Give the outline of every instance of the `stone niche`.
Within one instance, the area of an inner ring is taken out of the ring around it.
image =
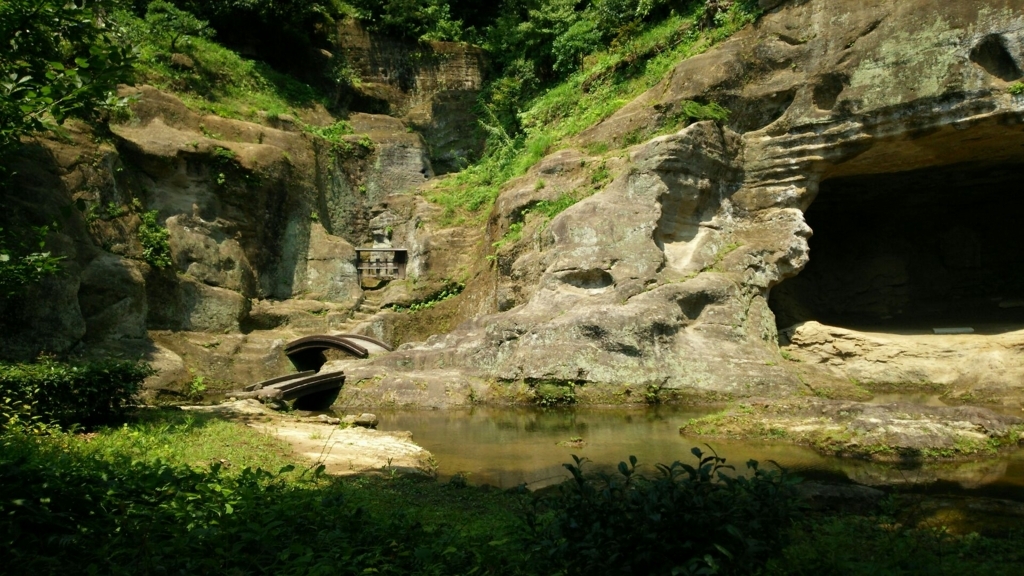
[[[814,234],[810,241],[810,261],[803,271],[772,289],[769,301],[780,329],[813,320],[829,325],[861,330],[888,332],[927,330],[937,327],[972,327],[978,332],[997,333],[1024,328],[1024,256],[1021,239],[1024,198],[1020,188],[1024,177],[1024,151],[1016,141],[1005,143],[1015,154],[993,159],[976,158],[966,149],[963,155],[971,161],[887,173],[842,175],[824,179],[804,216]]]

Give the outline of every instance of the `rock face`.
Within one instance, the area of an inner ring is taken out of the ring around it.
[[[864,332],[829,326],[811,321],[789,328],[784,335],[789,341],[788,349],[793,358],[832,372],[839,378],[852,379],[860,386],[872,391],[925,390],[936,392],[953,401],[992,402],[1015,394],[1020,382],[1024,382],[1024,331],[1020,330],[996,334],[936,335],[918,331],[899,334],[879,332]]]
[[[397,120],[359,115],[352,122],[361,131],[336,146],[296,130],[294,124],[279,120],[279,128],[193,113],[174,97],[146,86],[124,91],[136,97],[130,122],[111,125],[112,136],[106,141],[83,126],[71,125],[67,139],[39,139],[9,161],[16,172],[10,191],[2,197],[4,230],[58,222],[58,229],[47,237],[47,248],[65,257],[61,273],[17,300],[2,303],[3,358],[30,359],[39,353],[140,356],[167,368],[149,384],[174,391],[197,374],[228,385],[266,378],[282,368],[278,340],[339,327],[364,300],[357,276],[355,246],[372,241],[366,225],[372,206],[388,195],[407,192],[432,175],[422,139]],[[166,230],[171,263],[162,269],[146,262],[142,216],[151,212]],[[281,329],[273,336],[243,334],[260,329]]]
[[[87,130],[72,131],[72,141],[40,140],[13,162],[20,175],[18,193],[1,198],[4,222],[43,224],[80,199],[89,211],[69,216],[50,244],[68,257],[64,275],[46,281],[28,305],[5,305],[0,321],[9,341],[2,353],[18,357],[140,338],[144,328],[160,347],[146,351],[178,371],[167,351],[214,378],[248,383],[280,368],[280,343],[300,334],[346,327],[393,341],[427,340],[365,362],[335,360],[348,376],[341,404],[451,406],[482,402],[647,402],[838,394],[856,398],[866,392],[856,383],[938,385],[953,398],[1022,404],[1019,331],[1024,322],[1024,270],[1012,229],[1023,202],[1014,193],[1024,161],[1024,97],[1008,90],[1024,69],[1024,1],[771,0],[761,20],[707,52],[679,63],[661,82],[503,187],[485,227],[441,228],[441,209],[412,193],[425,179],[461,164],[474,147],[467,106],[481,86],[482,55],[471,48],[435,43],[425,47],[387,41],[350,27],[341,29],[349,63],[364,80],[353,99],[364,112],[349,119],[358,133],[333,144],[301,132],[292,119],[278,118],[271,127],[192,113],[174,98],[144,86],[132,122],[112,127],[112,142],[94,142]],[[354,247],[373,241],[408,248],[410,279],[367,298],[354,274]],[[142,211],[154,210],[169,231],[173,266],[159,271],[143,263],[138,231]],[[677,124],[685,107],[713,101],[732,110],[727,123]],[[421,313],[374,313],[383,305],[406,306],[429,299],[465,279],[464,292]],[[921,329],[973,325],[985,338],[938,341]],[[549,217],[540,209],[566,198],[576,203]]]
[[[593,158],[568,149],[555,153],[502,191],[487,231],[493,244],[516,223],[523,237],[500,244],[494,263],[462,296],[469,302],[488,304],[450,334],[435,337],[358,368],[368,385],[353,387],[349,401],[377,401],[422,403],[425,390],[434,390],[431,403],[453,405],[482,400],[584,401],[676,397],[712,399],[806,394],[796,370],[778,356],[776,315],[820,314],[806,302],[768,304],[771,293],[801,272],[818,253],[804,214],[818,202],[840,203],[855,196],[881,214],[905,192],[913,192],[915,204],[900,209],[903,218],[928,218],[931,206],[968,193],[1015,203],[1004,182],[980,175],[1019,170],[1024,163],[1024,99],[1007,91],[1024,67],[1024,1],[960,2],[809,1],[783,3],[722,45],[679,64],[662,82],[578,138],[581,150],[605,143],[615,146],[662,130],[687,101],[716,101],[733,111],[725,127],[703,122],[624,150]],[[878,254],[905,262],[919,252],[936,255],[938,274],[947,274],[944,292],[926,291],[927,277],[914,274],[888,281],[916,302],[885,314],[864,306],[860,323],[894,333],[913,322],[939,321],[938,301],[948,310],[973,302],[969,317],[980,320],[1024,321],[997,311],[1010,309],[1024,291],[1020,256],[980,228],[957,232],[957,222],[911,222],[928,246],[905,248],[882,234]],[[579,190],[582,183],[602,180],[598,172],[611,175],[611,182],[548,221],[529,212],[531,205]],[[999,392],[988,400],[1020,402],[1020,376],[997,361],[983,375]],[[823,373],[806,365],[800,378],[846,378],[863,368],[832,354]],[[934,182],[922,176],[933,169],[960,174],[962,186],[946,185],[940,194],[929,194]],[[861,290],[885,290],[864,266],[865,276],[850,281]],[[1003,351],[1011,364],[1019,364],[1019,346]],[[874,222],[865,219],[861,231],[870,238]],[[891,176],[898,186],[871,186]],[[995,284],[980,279],[1007,276]],[[932,346],[921,340],[915,351]]]
[[[482,151],[483,140],[477,128],[477,118],[472,112],[483,83],[486,64],[484,52],[479,48],[452,42],[405,42],[369,33],[351,21],[339,25],[337,37],[348,65],[361,80],[354,89],[350,105],[353,110],[390,115],[405,120],[425,137],[434,169],[441,174],[461,168]]]
[[[1024,420],[982,408],[968,407],[931,407],[902,403],[879,405],[856,402],[832,402],[821,400],[802,400],[790,405],[771,404],[766,402],[690,421],[680,429],[681,433],[713,437],[733,437],[783,439],[809,444],[823,453],[885,461],[912,461],[924,458],[954,458],[987,453],[1002,445],[1015,445],[1019,442]]]

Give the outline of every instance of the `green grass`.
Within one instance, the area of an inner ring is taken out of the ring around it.
[[[547,218],[552,219],[563,211],[576,203],[577,199],[568,194],[562,194],[557,199],[550,201],[541,201],[531,207],[529,211],[535,213],[541,214]]]
[[[153,462],[161,461],[172,466],[208,467],[220,463],[226,474],[236,475],[246,468],[277,471],[288,465],[296,465],[296,472],[285,476],[291,482],[299,482],[301,470],[309,468],[312,463],[296,460],[288,443],[251,427],[240,421],[227,420],[215,415],[157,408],[142,410],[134,421],[119,427],[101,428],[87,434],[58,434],[43,442],[68,454],[86,458],[93,457],[108,461],[126,458],[134,461]],[[426,525],[459,524],[464,531],[472,533],[494,533],[513,526],[515,509],[508,494],[501,491],[459,490],[442,483],[406,478],[357,477],[337,479],[337,486],[353,503],[373,513],[394,514],[400,511],[413,511],[413,519]]]
[[[84,434],[28,435],[14,430],[0,434],[0,485],[4,485],[4,498],[0,499],[0,545],[5,551],[5,568],[14,573],[75,573],[376,574],[531,573],[521,568],[530,551],[516,545],[518,495],[401,478],[339,479],[324,476],[304,462],[290,468],[281,443],[238,422],[166,410],[144,410],[138,422]]]
[[[735,3],[718,28],[699,32],[695,24],[699,12],[673,16],[650,28],[628,41],[606,51],[588,56],[584,61],[584,67],[528,104],[520,114],[526,132],[514,137],[507,134],[498,126],[489,126],[492,148],[485,157],[465,170],[444,180],[425,195],[444,208],[442,225],[456,225],[469,220],[478,220],[493,203],[504,183],[523,174],[547,154],[557,149],[565,139],[576,135],[613,114],[634,98],[655,85],[680,61],[704,52],[753,21],[758,12],[743,9],[740,3]],[[683,115],[669,120],[674,127],[694,116],[704,118],[724,119],[728,112],[717,106],[692,103],[700,109],[684,105]]]
[[[195,65],[190,69],[172,66],[169,47],[157,42],[148,31],[144,21],[120,10],[115,17],[125,27],[128,38],[136,48],[139,56],[135,72],[135,83],[149,84],[177,95],[190,108],[197,112],[253,121],[260,120],[262,115],[272,118],[285,114],[296,115],[298,110],[325,102],[325,97],[313,88],[288,75],[275,71],[267,64],[245,58],[214,41],[203,38],[190,38],[187,44],[178,45],[178,50],[192,59]]]
[[[492,542],[513,538],[518,527],[517,513],[522,502],[521,498],[505,491],[473,488],[460,489],[455,481],[451,484],[406,477],[354,477],[338,481],[350,501],[372,513],[388,515],[404,511],[408,513],[411,519],[429,527],[444,525],[458,525],[464,534],[490,535]]]
[[[171,68],[164,52],[150,45],[143,45],[138,69],[140,80],[177,93],[191,109],[228,118],[257,120],[261,112],[272,118],[285,114],[296,115],[298,109],[310,106],[319,101],[319,95],[310,87],[284,74],[278,73],[263,63],[243,58],[236,53],[212,41],[196,38],[190,53],[196,64],[194,70],[178,70]]]
[[[505,246],[514,244],[520,241],[522,237],[522,231],[524,226],[524,222],[515,222],[510,225],[508,232],[505,233],[502,238],[492,244],[495,249],[499,250]]]
[[[544,226],[550,220],[574,204],[579,200],[576,195],[563,193],[557,199],[549,201],[545,200],[536,203],[520,213],[522,220],[511,223],[509,229],[502,238],[492,244],[496,251],[500,251],[504,246],[516,244],[521,240],[526,216],[531,213],[538,214],[545,218]],[[543,180],[537,183],[542,184]]]
[[[227,420],[210,415],[171,409],[148,409],[141,411],[136,421],[119,427],[102,428],[88,435],[69,435],[64,439],[82,455],[108,459],[120,456],[127,456],[134,460],[154,461],[159,459],[171,464],[204,467],[217,463],[224,464],[228,470],[241,470],[247,467],[276,471],[294,462],[287,443],[238,422]]]

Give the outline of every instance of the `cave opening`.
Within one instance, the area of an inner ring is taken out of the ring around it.
[[[1024,163],[989,164],[974,162],[895,173],[845,176],[824,180],[804,217],[814,233],[810,241],[810,261],[803,271],[772,289],[768,300],[781,330],[808,320],[851,329],[910,333],[942,327],[968,327],[979,333],[999,333],[1024,327],[1024,247],[1021,222],[1024,217]]]

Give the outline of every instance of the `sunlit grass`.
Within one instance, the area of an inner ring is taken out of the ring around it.
[[[196,65],[191,70],[172,68],[167,54],[156,46],[143,44],[140,50],[140,59],[137,65],[138,80],[175,93],[193,110],[229,118],[252,120],[258,119],[261,113],[271,117],[287,114],[295,115],[298,109],[310,106],[319,101],[320,97],[313,88],[274,70],[264,63],[246,59],[217,43],[203,39],[194,39],[188,53]]]
[[[85,435],[70,435],[74,448],[83,454],[109,458],[126,456],[134,460],[152,461],[159,459],[174,465],[185,465],[203,467],[217,463],[224,465],[227,471],[257,468],[276,472],[287,464],[295,463],[287,443],[248,426],[243,422],[169,409],[148,409],[143,411],[137,421],[118,427],[102,428]]]
[[[296,114],[299,110],[324,102],[324,96],[312,87],[259,61],[248,59],[214,41],[203,38],[189,38],[178,46],[177,50],[192,60],[192,66],[172,63],[171,50],[152,35],[142,20],[125,11],[118,11],[114,16],[136,49],[138,57],[135,69],[135,84],[149,84],[179,96],[186,105],[195,111],[234,119],[259,120],[261,116],[274,117],[284,114]]]
[[[612,115],[632,100],[655,85],[680,61],[702,53],[755,20],[757,13],[744,11],[737,2],[728,12],[717,27],[709,30],[699,30],[696,23],[702,11],[697,5],[691,13],[673,16],[649,28],[629,41],[585,58],[583,68],[532,101],[520,115],[526,132],[513,138],[506,135],[478,162],[459,173],[443,180],[426,193],[426,197],[444,208],[442,224],[453,225],[481,219],[496,199],[502,185],[524,173],[546,155],[556,150],[565,139],[576,135]]]

